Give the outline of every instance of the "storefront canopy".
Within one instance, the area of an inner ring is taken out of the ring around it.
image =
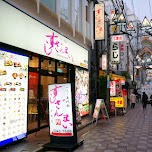
[[[114,74],[110,74],[111,79],[116,80],[121,80],[126,81],[126,78],[122,76]]]

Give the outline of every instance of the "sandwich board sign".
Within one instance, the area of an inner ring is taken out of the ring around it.
[[[93,122],[95,118],[96,122],[95,124],[96,124],[99,116],[100,110],[101,110],[102,115],[106,121],[108,119],[109,122],[109,117],[105,104],[103,99],[96,99],[96,102],[93,115],[93,119],[92,122]]]

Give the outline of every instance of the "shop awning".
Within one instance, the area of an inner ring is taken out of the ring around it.
[[[122,76],[114,74],[110,74],[111,79],[116,80],[121,80],[126,81],[126,78]]]
[[[126,78],[123,76],[118,75],[114,74],[110,74],[110,78],[114,80],[119,80],[126,81]],[[99,70],[99,76],[106,76],[106,72],[101,70]]]

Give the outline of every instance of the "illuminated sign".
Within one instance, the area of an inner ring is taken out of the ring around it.
[[[102,55],[102,70],[107,70],[107,55]]]
[[[122,97],[110,97],[110,102],[115,102],[115,107],[118,108],[123,108],[124,106],[124,98]]]
[[[78,110],[80,114],[80,116],[83,116],[89,114],[89,72],[85,70],[79,69],[81,68],[76,68],[75,77],[75,101],[76,105],[78,108]]]
[[[95,4],[95,40],[103,40],[104,38],[104,23],[105,25],[104,20],[104,3],[99,3],[101,4]]]
[[[111,59],[111,63],[114,64],[119,64],[120,62],[120,55],[119,42],[111,42],[111,54],[110,52]]]
[[[49,112],[50,130],[50,135],[54,136],[63,137],[69,137],[73,136],[73,121],[72,104],[71,86],[71,84],[69,83],[65,84],[53,84],[48,86],[49,104]]]
[[[4,146],[20,139],[26,138],[27,134],[27,110],[28,80],[28,57],[1,50],[0,51],[0,113],[1,111],[0,118],[0,147]]]
[[[1,20],[0,29],[0,42],[1,42],[27,50],[46,56],[59,60],[75,65],[88,69],[88,50],[78,45],[64,36],[58,33],[39,22],[22,12],[3,1],[0,1],[0,16]],[[13,29],[13,31],[10,27],[10,24]],[[18,22],[15,21],[17,20]],[[7,25],[6,23],[7,20]]]

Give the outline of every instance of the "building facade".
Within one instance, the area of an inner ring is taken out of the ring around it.
[[[7,71],[14,68],[16,63],[18,63],[18,67],[22,68],[21,62],[22,56],[27,57],[26,62],[26,76],[27,86],[25,82],[26,92],[24,102],[28,102],[27,114],[28,118],[27,124],[23,125],[28,127],[28,134],[48,126],[49,122],[48,117],[48,85],[53,84],[68,83],[74,83],[75,87],[75,91],[74,91],[76,103],[81,116],[89,115],[90,111],[89,110],[91,102],[89,103],[90,90],[89,81],[89,73],[90,67],[89,63],[91,50],[94,46],[93,31],[93,2],[85,0],[43,0],[23,0],[19,1],[15,0],[9,1],[0,1],[0,15],[1,19],[0,32],[0,50],[2,59],[9,58],[8,62],[10,62],[9,67],[1,66],[1,71]],[[0,78],[1,87],[6,87],[3,83],[9,79],[10,83],[17,83],[22,86],[20,79],[16,82],[19,77],[19,73],[15,72],[10,73],[17,76],[17,78],[12,80],[4,76],[9,72],[5,72]],[[24,118],[26,120],[26,109],[25,107]],[[13,92],[13,99],[16,100]],[[19,112],[19,116],[23,114]],[[8,100],[9,96],[5,98]],[[9,107],[13,109],[16,107]]]

